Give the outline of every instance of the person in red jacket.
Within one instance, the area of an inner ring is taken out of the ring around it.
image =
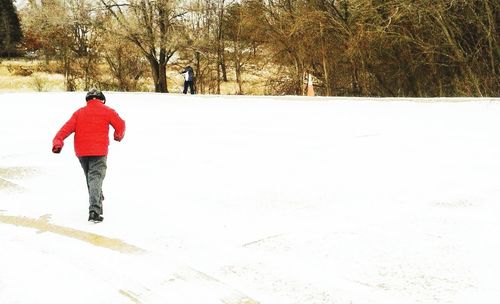
[[[56,134],[53,140],[52,153],[60,153],[64,145],[64,141],[70,134],[75,133],[74,138],[74,149],[82,167],[85,175],[89,194],[89,221],[98,222],[102,221],[103,208],[102,203],[104,199],[102,192],[102,184],[106,174],[107,164],[107,158],[109,142],[109,124],[114,128],[114,140],[119,142],[123,139],[125,132],[125,121],[118,115],[116,111],[105,105],[105,97],[103,93],[96,89],[91,89],[86,95],[87,105],[77,110]]]

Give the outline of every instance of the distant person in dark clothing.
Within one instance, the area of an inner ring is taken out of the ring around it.
[[[184,84],[184,88],[183,93],[186,94],[189,86],[190,92],[191,94],[195,94],[194,87],[194,72],[192,67],[188,65],[181,73],[182,74],[184,74],[184,80],[185,78]]]

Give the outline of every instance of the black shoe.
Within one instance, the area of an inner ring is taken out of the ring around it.
[[[89,221],[93,221],[92,222],[98,223],[103,221],[103,217],[95,212],[96,211],[90,211],[89,216],[88,222]]]

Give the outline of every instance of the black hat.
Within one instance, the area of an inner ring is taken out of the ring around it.
[[[88,101],[94,99],[98,99],[104,102],[106,101],[104,94],[99,90],[94,88],[87,92],[85,100]]]

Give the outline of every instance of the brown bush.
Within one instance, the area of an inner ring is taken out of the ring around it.
[[[8,65],[7,68],[10,74],[16,76],[29,76],[33,74],[33,70],[34,69],[19,65]]]

